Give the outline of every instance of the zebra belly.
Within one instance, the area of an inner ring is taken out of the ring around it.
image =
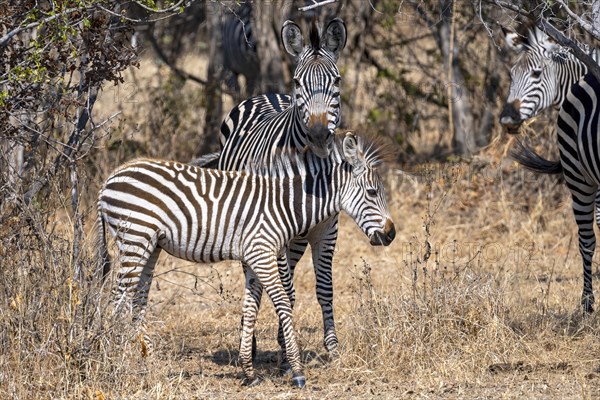
[[[195,225],[190,235],[183,234],[178,236],[168,231],[161,232],[158,237],[158,245],[168,253],[176,257],[190,261],[205,263],[227,260],[240,260],[240,248],[239,237],[234,239],[233,234],[234,229],[228,229],[222,234],[218,235],[205,228],[199,228]]]

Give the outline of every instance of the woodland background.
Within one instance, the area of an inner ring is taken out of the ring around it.
[[[595,46],[599,37],[593,27],[599,2],[405,1],[394,0],[338,1],[304,12],[297,10],[313,1],[252,1],[252,21],[260,68],[254,91],[249,89],[247,77],[239,76],[237,89],[226,82],[229,73],[223,69],[222,24],[239,14],[239,1],[113,1],[107,0],[7,1],[0,3],[0,398],[140,398],[271,397],[544,398],[596,398],[600,393],[598,315],[583,316],[578,306],[582,280],[576,233],[568,192],[559,178],[537,176],[521,169],[507,157],[513,141],[500,127],[497,119],[508,92],[513,55],[504,48],[501,26],[515,29],[526,13],[558,28],[566,37]],[[307,259],[298,268],[295,320],[307,369],[308,387],[296,392],[277,372],[276,318],[267,300],[260,315],[258,370],[267,379],[259,388],[242,388],[237,356],[242,274],[238,264],[196,265],[167,257],[160,261],[148,319],[159,338],[156,353],[144,358],[128,324],[111,318],[106,289],[99,286],[95,253],[95,199],[101,183],[116,166],[136,156],[150,156],[187,161],[218,148],[217,133],[225,113],[242,98],[267,91],[289,93],[293,63],[279,44],[279,31],[284,20],[295,19],[306,31],[313,16],[322,21],[339,15],[347,24],[348,40],[338,62],[342,76],[342,127],[387,136],[397,145],[398,159],[386,168],[387,194],[399,235],[388,249],[371,249],[351,221],[342,219],[334,269],[336,320],[342,347],[340,359],[330,361],[322,345],[320,311],[314,295],[314,275]],[[521,138],[547,157],[556,159],[555,110],[550,110],[522,129]]]

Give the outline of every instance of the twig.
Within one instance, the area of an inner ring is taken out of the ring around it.
[[[181,0],[169,7],[164,9],[154,9],[147,6],[142,3],[143,2],[137,1],[133,2],[142,8],[152,13],[167,13],[171,12],[178,11],[180,7],[184,2],[184,0]],[[195,0],[193,0],[186,2],[185,6],[189,6]]]
[[[448,101],[448,127],[450,131],[450,137],[453,138],[455,137],[455,132],[453,111],[453,93],[454,89],[453,80],[453,72],[455,36],[455,10],[456,0],[453,0],[452,3],[450,30],[449,46],[448,63],[448,73],[447,71],[448,79],[447,91]]]
[[[313,4],[306,6],[303,7],[299,7],[298,10],[303,12],[306,11],[313,9],[329,4],[336,2],[338,0],[324,0],[320,2],[318,2],[315,0],[313,0]]]
[[[518,14],[525,15],[528,13],[524,11],[516,4],[511,3],[513,2],[507,2],[499,0],[494,0],[494,3],[500,7],[506,9],[517,12]]]
[[[592,73],[600,82],[600,67],[591,55],[582,50],[575,41],[567,37],[559,31],[552,25],[543,18],[541,17],[536,18],[536,25],[545,32],[553,39],[561,45],[570,48],[575,56],[582,62],[585,64],[591,74]]]
[[[84,8],[78,7],[80,8],[71,8],[64,11],[43,19],[39,21],[33,22],[25,26],[21,26],[16,28],[9,32],[0,39],[0,47],[5,47],[10,40],[16,35],[22,32],[36,27],[42,24],[45,24],[65,15],[80,11],[89,11],[93,9],[92,7],[88,7]]]
[[[151,44],[156,53],[163,62],[179,77],[184,80],[188,79],[193,81],[202,85],[207,85],[208,83],[207,81],[196,76],[188,73],[180,69],[171,62],[162,49],[159,45],[152,31],[148,36]]]
[[[566,3],[562,0],[557,0],[557,1],[567,13],[571,17],[577,21],[582,28],[592,35],[595,39],[600,40],[600,29],[592,24],[586,21],[570,9]]]

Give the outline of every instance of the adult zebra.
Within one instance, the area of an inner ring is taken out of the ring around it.
[[[592,259],[595,247],[595,236],[593,231],[594,207],[595,201],[597,212],[596,221],[600,223],[600,195],[598,191],[599,175],[596,169],[596,163],[600,164],[597,138],[598,130],[598,110],[597,106],[598,86],[597,82],[591,74],[587,74],[587,68],[568,51],[557,44],[538,28],[526,24],[520,33],[508,32],[506,38],[509,47],[520,54],[511,71],[511,83],[509,96],[500,118],[502,124],[508,126],[511,133],[524,121],[536,115],[544,109],[551,106],[560,107],[557,127],[560,155],[560,161],[548,161],[538,155],[530,149],[520,143],[512,153],[513,158],[526,167],[537,172],[554,174],[563,172],[567,185],[571,192],[575,217],[578,227],[580,253],[583,261],[583,288],[581,302],[583,309],[588,312],[593,312],[594,299],[592,281]],[[597,61],[598,57],[597,50],[593,50],[592,55]]]
[[[517,53],[518,57],[511,69],[511,82],[508,97],[500,116],[500,123],[513,131],[525,121],[537,115],[542,111],[550,107],[560,108],[571,86],[587,73],[587,67],[566,49],[559,45],[544,32],[529,22],[521,25],[517,32],[503,30],[508,48]],[[596,58],[597,53],[595,49],[593,53]]]
[[[322,34],[313,19],[309,36],[310,40],[305,46],[301,28],[292,21],[286,21],[282,27],[281,36],[286,51],[296,58],[297,64],[293,77],[294,87],[292,95],[270,94],[257,96],[243,102],[232,109],[222,124],[220,138],[222,148],[217,161],[206,164],[224,170],[241,170],[254,163],[263,164],[275,163],[282,154],[295,154],[309,149],[319,157],[326,157],[330,149],[335,128],[339,125],[341,116],[340,89],[341,78],[336,62],[346,42],[346,27],[341,19],[335,18],[328,23]],[[333,316],[332,262],[337,236],[338,215],[336,214],[295,239],[289,245],[285,254],[278,261],[292,307],[295,300],[293,285],[294,268],[310,242],[316,278],[316,290],[318,301],[322,309],[324,325],[324,344],[328,351],[335,352],[338,343]],[[285,356],[281,326],[278,337]],[[206,163],[210,158],[205,158],[200,164]]]
[[[131,301],[136,318],[143,319],[154,268],[161,250],[180,258],[198,262],[212,262],[224,260],[242,260],[246,281],[243,308],[243,321],[240,357],[247,383],[251,385],[259,382],[252,365],[252,340],[254,326],[260,304],[263,287],[273,302],[285,336],[286,353],[293,372],[293,384],[301,388],[305,383],[292,323],[292,311],[289,298],[283,286],[277,264],[277,257],[290,240],[343,210],[351,216],[369,238],[372,245],[389,245],[395,237],[395,230],[386,202],[382,180],[375,168],[383,161],[385,149],[372,141],[348,133],[337,138],[329,157],[323,160],[310,153],[279,161],[275,166],[253,168],[248,171],[230,172],[211,170],[170,161],[143,159],[125,164],[110,176],[101,189],[98,202],[101,253],[105,272],[110,269],[105,233],[105,224],[116,241],[120,254],[120,268],[114,297],[117,305]]]

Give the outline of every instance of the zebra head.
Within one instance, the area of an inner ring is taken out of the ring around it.
[[[308,147],[320,158],[326,158],[332,149],[335,129],[340,124],[340,86],[341,76],[336,64],[340,52],[346,44],[346,27],[341,19],[337,18],[329,22],[322,36],[313,19],[310,35],[310,44],[304,46],[304,40],[300,27],[288,19],[283,25],[281,35],[285,49],[290,54],[295,57],[297,64],[293,77],[294,87],[293,96],[305,133]]]
[[[383,162],[384,150],[383,146],[377,146],[374,142],[348,132],[344,138],[342,144],[343,156],[345,160],[351,167],[351,177],[346,190],[342,197],[342,208],[350,215],[369,238],[371,246],[388,245],[395,239],[395,229],[386,200],[382,178],[377,171],[377,167]]]
[[[511,81],[508,98],[500,116],[500,123],[508,128],[509,132],[514,133],[521,123],[535,116],[543,110],[551,106],[559,106],[571,84],[581,76],[581,67],[573,64],[574,60],[567,51],[556,43],[545,33],[536,27],[527,24],[518,32],[503,30],[508,48],[517,53],[518,57],[511,69]]]

